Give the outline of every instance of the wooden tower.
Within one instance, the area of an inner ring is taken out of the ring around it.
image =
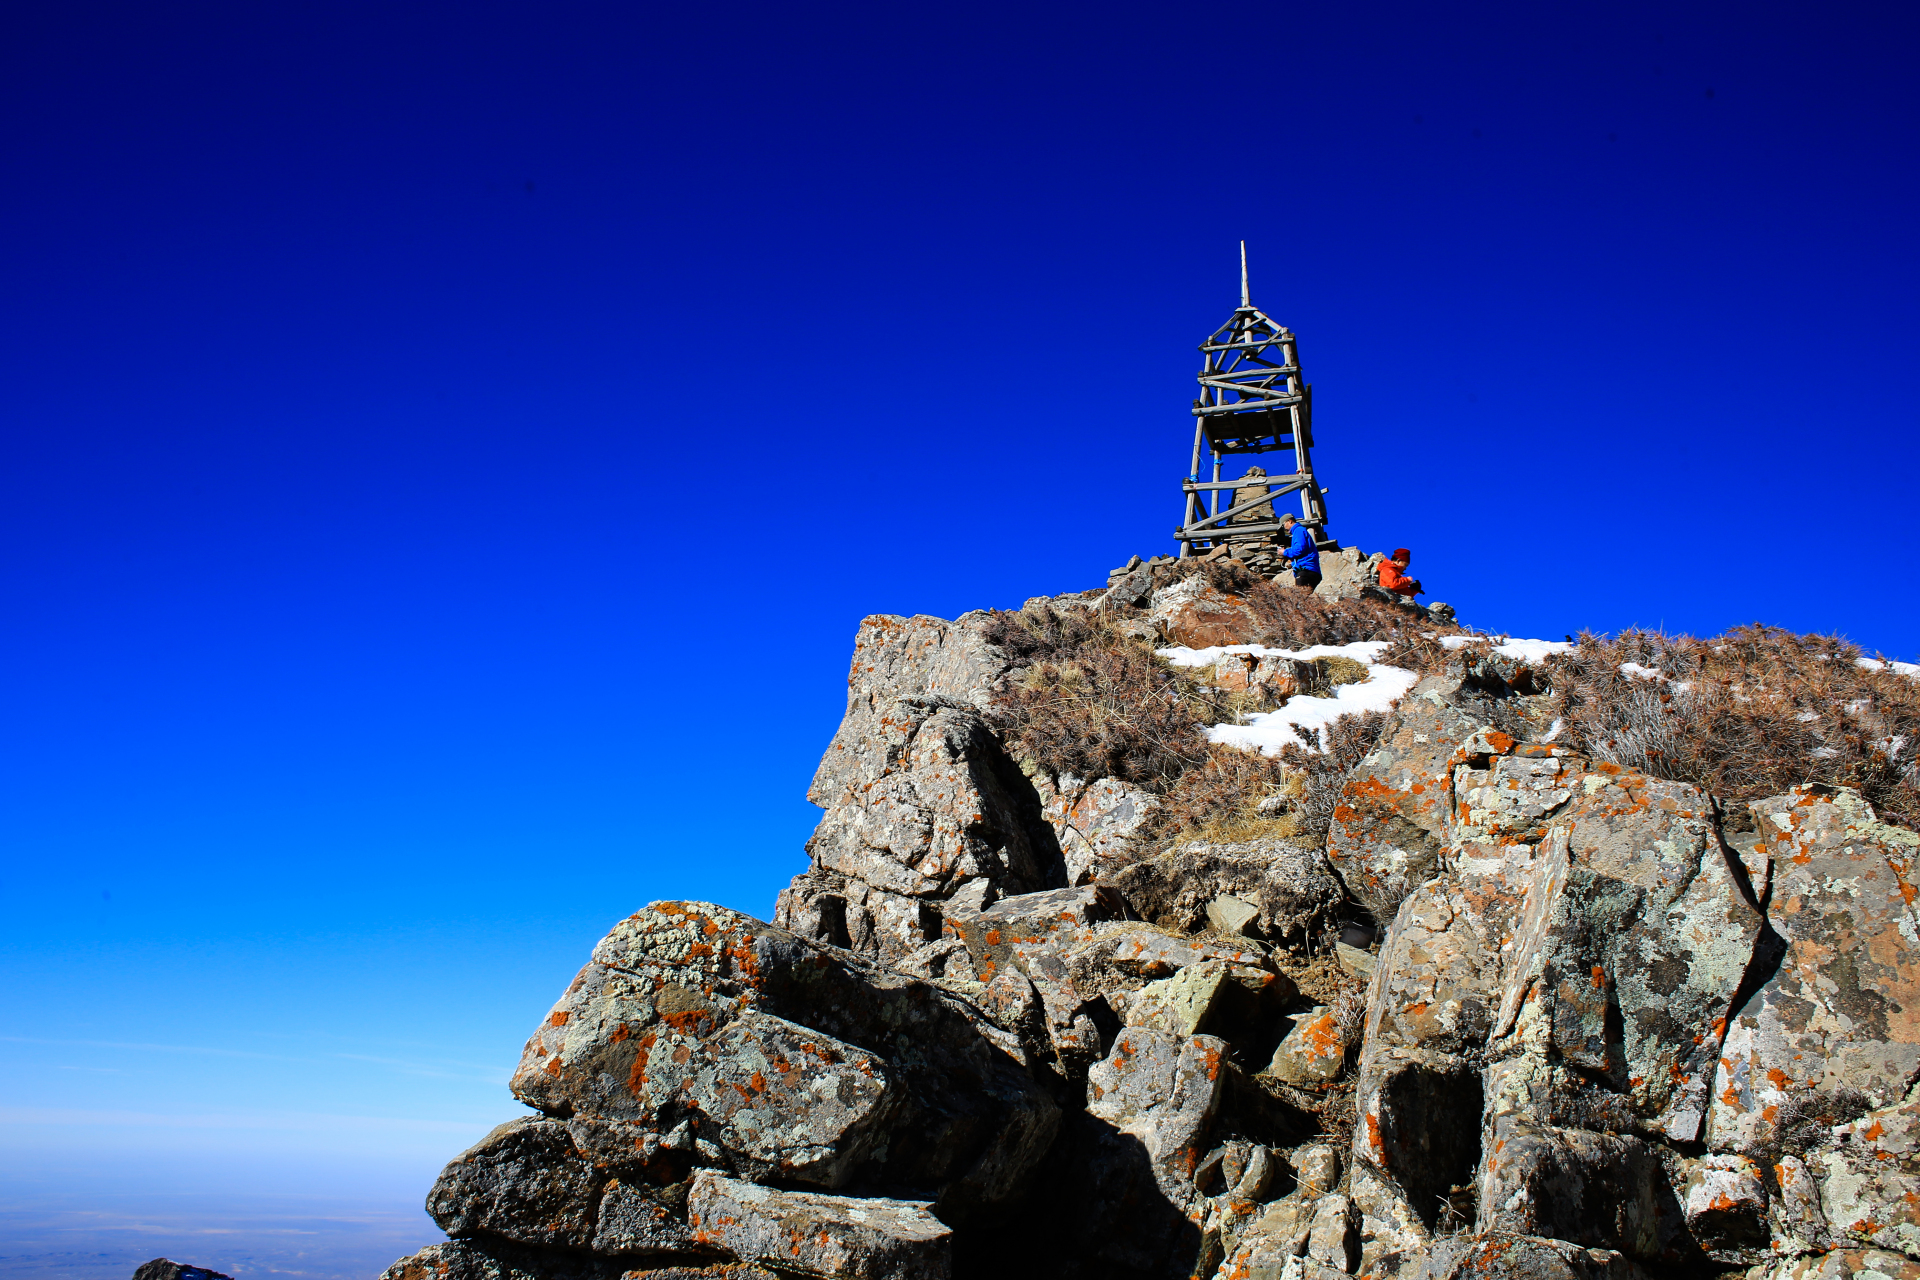
[[[1319,546],[1334,546],[1326,536],[1325,489],[1316,482],[1312,469],[1311,387],[1302,381],[1295,336],[1250,303],[1244,241],[1241,245],[1241,303],[1227,322],[1201,345],[1200,397],[1192,403],[1196,423],[1190,471],[1182,486],[1185,497],[1183,525],[1176,533],[1182,558],[1210,549],[1270,544],[1280,529],[1276,499],[1299,492],[1302,518]],[[1223,461],[1228,455],[1265,453],[1280,450],[1293,451],[1292,472],[1222,480]],[[1204,453],[1211,454],[1211,479],[1200,478]]]

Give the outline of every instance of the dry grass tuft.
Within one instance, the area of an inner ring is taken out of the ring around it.
[[[1386,720],[1378,714],[1342,719],[1326,734],[1329,756],[1291,748],[1278,759],[1206,742],[1201,730],[1260,708],[1261,693],[1213,689],[1202,671],[1172,668],[1154,656],[1150,642],[1123,634],[1106,612],[1038,606],[994,614],[984,626],[985,636],[1026,669],[996,696],[996,725],[1014,750],[1058,776],[1113,777],[1163,798],[1142,836],[1228,843],[1263,838],[1324,838],[1344,773],[1376,742]],[[1246,600],[1259,622],[1247,642],[1294,649],[1371,638],[1391,639],[1409,653],[1446,652],[1408,628],[1408,615],[1371,601],[1324,601],[1302,592],[1285,590],[1230,561],[1177,565],[1176,576],[1198,575]],[[1364,663],[1336,656],[1315,660],[1328,688],[1364,680],[1369,674]]]
[[[1198,839],[1213,843],[1230,843],[1270,837],[1290,837],[1298,832],[1298,819],[1289,811],[1297,801],[1297,784],[1290,780],[1288,767],[1279,760],[1237,748],[1205,743],[1206,759],[1173,779],[1149,819],[1145,833],[1151,838]]]
[[[1857,788],[1888,820],[1920,826],[1920,681],[1893,671],[1862,669],[1859,649],[1839,636],[1803,635],[1755,624],[1706,641],[1636,629],[1612,638],[1583,633],[1577,652],[1552,659],[1555,712],[1565,721],[1567,741],[1596,759],[1693,784],[1735,804],[1781,793],[1799,783],[1818,782]],[[1661,679],[1642,678],[1621,672],[1623,662],[1660,672]]]
[[[1325,840],[1348,773],[1376,746],[1388,723],[1388,716],[1378,711],[1338,718],[1322,731],[1323,752],[1309,752],[1290,744],[1281,753],[1280,762],[1294,773],[1299,794],[1293,810],[1299,825],[1299,834],[1316,842]]]
[[[1037,609],[995,614],[984,627],[986,638],[1028,666],[1023,678],[1002,690],[996,700],[997,725],[1014,748],[1054,772],[1091,779],[1109,776],[1158,794],[1188,769],[1204,761],[1209,749],[1199,731],[1219,716],[1189,676],[1157,659],[1148,643],[1121,635],[1105,616],[1090,611]]]

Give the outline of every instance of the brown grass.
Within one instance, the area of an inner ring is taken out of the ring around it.
[[[995,723],[1012,748],[1058,776],[1113,777],[1163,798],[1142,834],[1146,839],[1193,838],[1226,843],[1265,837],[1323,839],[1344,774],[1376,741],[1386,720],[1378,714],[1342,719],[1326,733],[1330,756],[1291,748],[1278,759],[1206,742],[1200,731],[1256,708],[1257,695],[1212,689],[1199,671],[1172,668],[1153,655],[1151,643],[1122,634],[1107,613],[1038,605],[1018,611],[995,612],[983,628],[986,637],[1026,669],[996,695]],[[1174,568],[1178,576],[1199,575],[1246,600],[1260,622],[1246,642],[1293,648],[1350,642],[1373,635],[1395,639],[1406,652],[1445,654],[1439,646],[1407,630],[1409,616],[1370,601],[1327,601],[1278,587],[1232,562],[1191,563]],[[1366,679],[1365,664],[1337,656],[1316,661],[1330,687]]]
[[[1024,678],[1002,690],[996,700],[996,719],[1004,737],[1019,751],[1055,773],[1090,779],[1109,776],[1158,794],[1182,773],[1205,760],[1209,748],[1198,732],[1220,715],[1191,679],[1157,659],[1148,643],[1122,636],[1103,614],[1042,608],[995,614],[985,625],[986,638],[1028,666]]]
[[[1335,645],[1373,639],[1397,639],[1422,631],[1455,635],[1461,628],[1424,621],[1409,613],[1374,600],[1326,600],[1304,591],[1281,586],[1232,561],[1209,562],[1190,560],[1172,566],[1170,580],[1191,576],[1204,577],[1212,587],[1245,600],[1257,621],[1256,632],[1244,642],[1297,649],[1317,644]]]
[[[1202,839],[1210,843],[1229,843],[1269,837],[1291,837],[1299,831],[1298,819],[1289,811],[1297,802],[1298,783],[1290,781],[1288,767],[1279,760],[1243,749],[1205,743],[1206,759],[1173,779],[1149,817],[1145,832],[1150,838]],[[1263,802],[1281,802],[1262,809]]]
[[[1554,658],[1549,665],[1556,713],[1566,722],[1566,741],[1597,759],[1693,784],[1734,804],[1777,794],[1799,783],[1818,782],[1857,788],[1889,821],[1920,826],[1920,681],[1887,669],[1872,672],[1856,665],[1860,650],[1840,636],[1801,635],[1756,624],[1707,640],[1634,629],[1611,639],[1583,633],[1576,653]],[[1627,661],[1660,671],[1665,680],[1636,679],[1619,671]]]

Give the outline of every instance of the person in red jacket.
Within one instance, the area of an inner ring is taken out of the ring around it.
[[[1410,561],[1410,550],[1401,548],[1394,551],[1391,558],[1381,564],[1378,571],[1379,585],[1385,590],[1410,597],[1424,592],[1420,582],[1407,576],[1405,572]]]

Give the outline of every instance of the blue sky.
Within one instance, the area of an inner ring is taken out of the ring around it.
[[[344,1260],[273,1263],[234,1233],[182,1237],[181,1187],[409,1221],[440,1163],[515,1108],[503,1085],[523,1039],[611,921],[652,899],[699,895],[762,914],[803,860],[806,779],[838,718],[852,631],[867,612],[952,614],[1096,584],[1129,554],[1169,551],[1190,435],[1194,347],[1237,302],[1237,240],[1247,239],[1255,300],[1300,335],[1335,535],[1366,548],[1412,546],[1415,570],[1470,623],[1536,636],[1654,624],[1703,634],[1758,619],[1916,657],[1910,542],[1916,457],[1915,16],[1889,5],[1266,6],[678,7],[615,5],[73,5],[0,16],[0,424],[6,738],[0,741],[1,1189],[43,1207],[25,1228],[0,1221],[0,1258],[46,1257],[61,1214],[113,1202],[120,1239],[255,1273],[359,1274]]]

